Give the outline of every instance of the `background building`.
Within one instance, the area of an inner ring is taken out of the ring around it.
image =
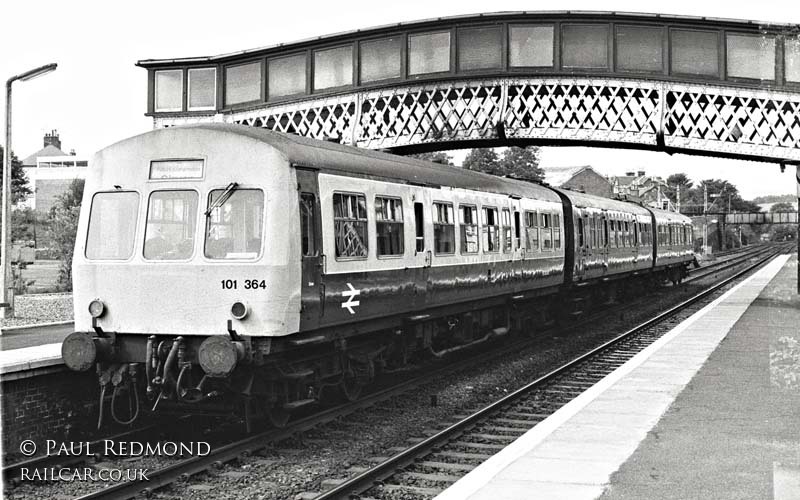
[[[545,168],[545,182],[553,186],[558,187],[566,188],[590,194],[609,198],[613,197],[612,185],[607,178],[596,171],[590,166],[565,167],[555,167]]]
[[[23,168],[29,180],[29,184],[33,194],[16,206],[20,208],[30,208],[45,215],[53,205],[57,196],[65,192],[75,179],[85,179],[88,168],[88,159],[77,156],[73,149],[68,155],[61,148],[61,143],[58,132],[54,130],[44,136],[42,149],[22,160]]]

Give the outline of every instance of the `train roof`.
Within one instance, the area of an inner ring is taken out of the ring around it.
[[[574,207],[589,207],[614,211],[624,212],[637,215],[650,216],[650,213],[647,208],[635,203],[617,199],[612,199],[570,190],[558,188],[554,188],[568,198]]]
[[[285,155],[290,163],[332,173],[353,174],[411,184],[438,187],[446,186],[561,203],[558,195],[548,187],[531,182],[491,175],[469,170],[376,151],[363,149],[242,125],[208,123],[164,129],[160,131],[199,129],[240,136],[268,144]],[[404,168],[397,168],[401,163]]]

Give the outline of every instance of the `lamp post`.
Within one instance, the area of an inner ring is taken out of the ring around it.
[[[6,83],[5,137],[2,190],[2,210],[0,248],[2,255],[0,259],[2,270],[0,274],[0,288],[2,292],[2,302],[0,306],[0,315],[4,318],[13,317],[13,300],[9,293],[9,287],[12,283],[10,249],[10,238],[11,234],[10,227],[11,191],[10,187],[12,152],[12,83],[18,80],[28,81],[51,72],[57,68],[57,63],[51,63],[25,72],[8,79]]]

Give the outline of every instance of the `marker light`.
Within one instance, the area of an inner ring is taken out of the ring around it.
[[[231,314],[235,319],[240,320],[244,319],[249,313],[249,309],[245,303],[237,301],[232,305],[231,310]]]
[[[96,300],[91,301],[89,305],[89,309],[90,315],[94,318],[98,318],[102,317],[105,312],[105,306],[103,302],[98,299],[94,299]]]

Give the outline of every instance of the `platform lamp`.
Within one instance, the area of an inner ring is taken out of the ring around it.
[[[51,72],[57,68],[57,63],[52,63],[28,71],[9,78],[6,83],[5,135],[5,142],[2,187],[2,218],[0,222],[2,235],[0,246],[2,269],[0,276],[0,288],[2,292],[2,303],[0,303],[0,316],[4,318],[13,317],[13,299],[11,299],[8,291],[12,281],[10,266],[11,262],[10,253],[10,241],[11,234],[10,227],[11,191],[10,186],[12,154],[12,84],[17,80],[28,81]]]

